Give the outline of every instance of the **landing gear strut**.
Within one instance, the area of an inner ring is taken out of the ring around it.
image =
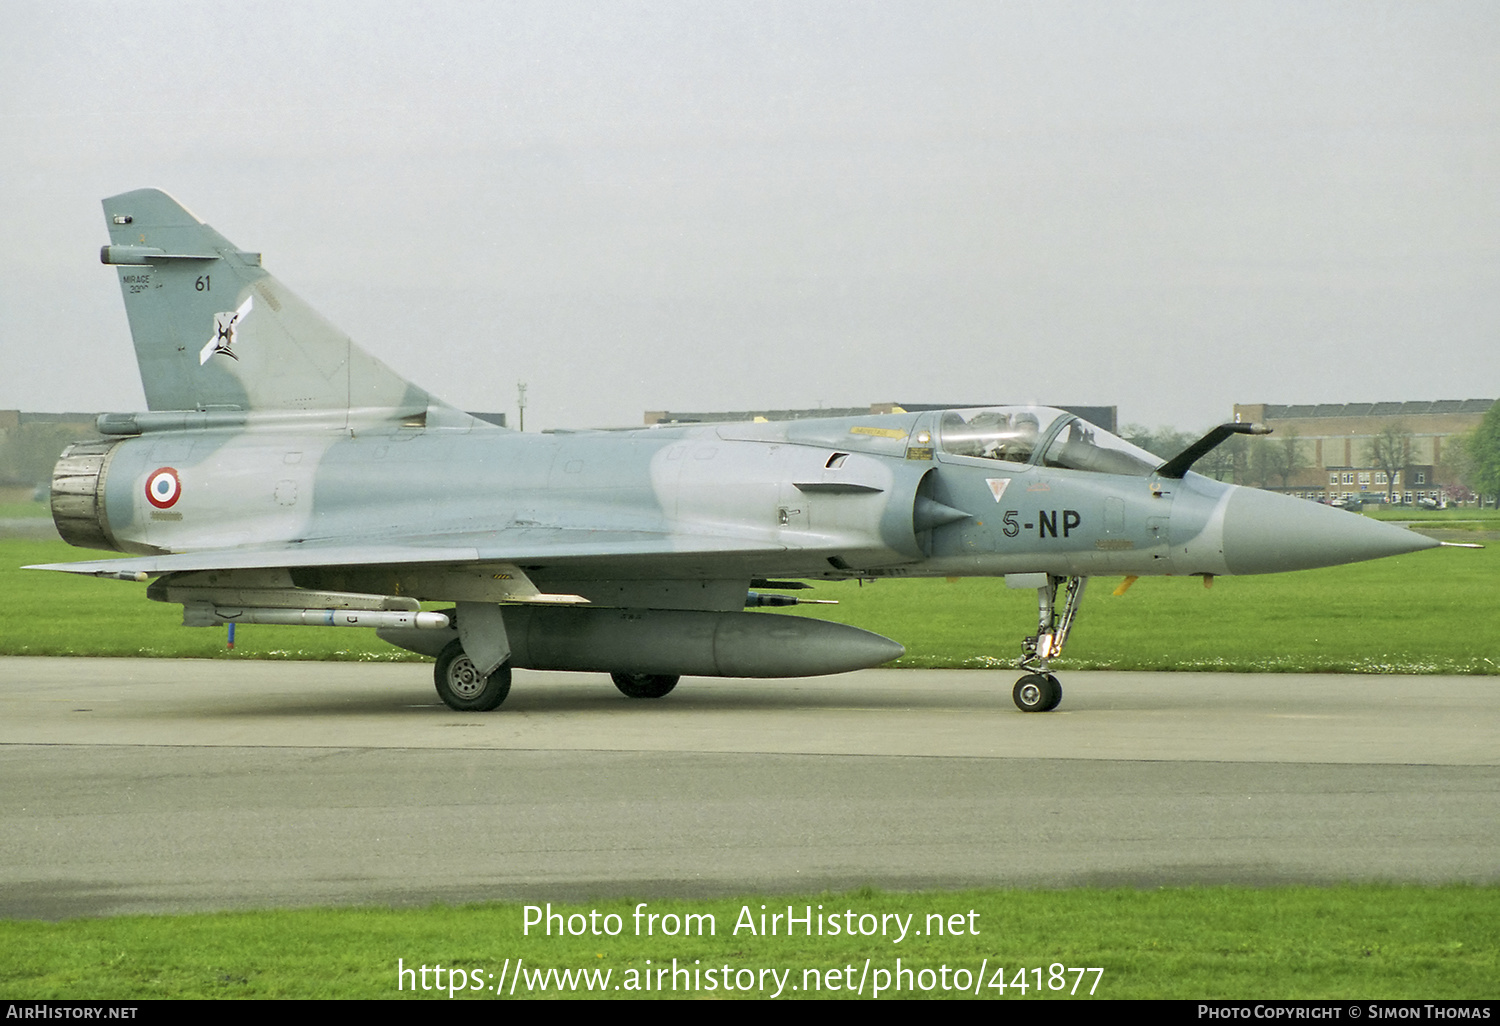
[[[1024,712],[1046,712],[1055,709],[1061,701],[1062,691],[1059,681],[1049,671],[1049,661],[1062,653],[1088,579],[1082,576],[1066,577],[1048,575],[1046,585],[1038,588],[1039,623],[1036,635],[1024,638],[1020,666],[1029,672],[1017,681],[1013,690],[1013,701]],[[1062,607],[1058,609],[1057,594],[1059,586],[1065,587]]]

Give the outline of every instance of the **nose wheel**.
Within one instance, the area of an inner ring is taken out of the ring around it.
[[[1047,712],[1056,708],[1062,697],[1062,688],[1056,677],[1050,674],[1032,673],[1021,677],[1016,683],[1013,689],[1013,699],[1017,707],[1024,712]]]
[[[1062,652],[1078,609],[1087,581],[1085,577],[1063,577],[1048,575],[1044,586],[1037,588],[1039,617],[1037,634],[1024,639],[1021,667],[1029,672],[1017,681],[1013,689],[1013,701],[1022,712],[1050,712],[1061,703],[1062,689],[1057,678],[1049,672],[1049,661]],[[1064,587],[1064,597],[1060,607],[1056,599],[1059,586]]]

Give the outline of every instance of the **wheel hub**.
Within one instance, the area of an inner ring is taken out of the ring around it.
[[[465,656],[454,660],[449,669],[449,684],[454,694],[465,700],[473,700],[483,691],[486,679],[479,675],[471,659]]]

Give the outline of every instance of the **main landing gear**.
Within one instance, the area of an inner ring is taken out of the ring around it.
[[[1049,661],[1062,653],[1088,579],[1082,576],[1066,577],[1047,575],[1045,585],[1038,587],[1039,622],[1037,634],[1023,639],[1023,656],[1019,665],[1029,672],[1018,680],[1013,689],[1013,701],[1022,712],[1049,712],[1061,703],[1062,691],[1060,683],[1049,671]],[[1058,586],[1064,587],[1063,603],[1059,610],[1057,601]]]
[[[450,708],[457,711],[490,711],[502,704],[508,694],[511,684],[511,667],[504,663],[486,677],[480,675],[471,658],[464,652],[461,641],[455,640],[447,645],[437,659],[434,672],[436,689],[443,702]]]
[[[437,659],[434,672],[436,690],[445,705],[456,711],[468,712],[489,711],[501,705],[508,695],[511,685],[511,666],[503,664],[486,677],[481,676],[472,660],[463,649],[461,641],[455,640],[447,645]],[[680,679],[678,675],[613,673],[612,680],[622,694],[633,699],[654,699],[664,697],[676,687]]]
[[[652,699],[664,697],[674,689],[681,678],[676,675],[617,673],[610,674],[617,690],[630,699]]]

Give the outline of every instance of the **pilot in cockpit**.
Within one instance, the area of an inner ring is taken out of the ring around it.
[[[1001,450],[1001,454],[997,458],[1020,463],[1028,461],[1037,444],[1040,433],[1039,423],[1035,415],[1029,412],[1016,413]]]
[[[973,415],[967,423],[967,432],[972,440],[970,455],[991,459],[1004,459],[1004,442],[1011,432],[1010,420],[1007,414],[999,411],[985,411]]]

